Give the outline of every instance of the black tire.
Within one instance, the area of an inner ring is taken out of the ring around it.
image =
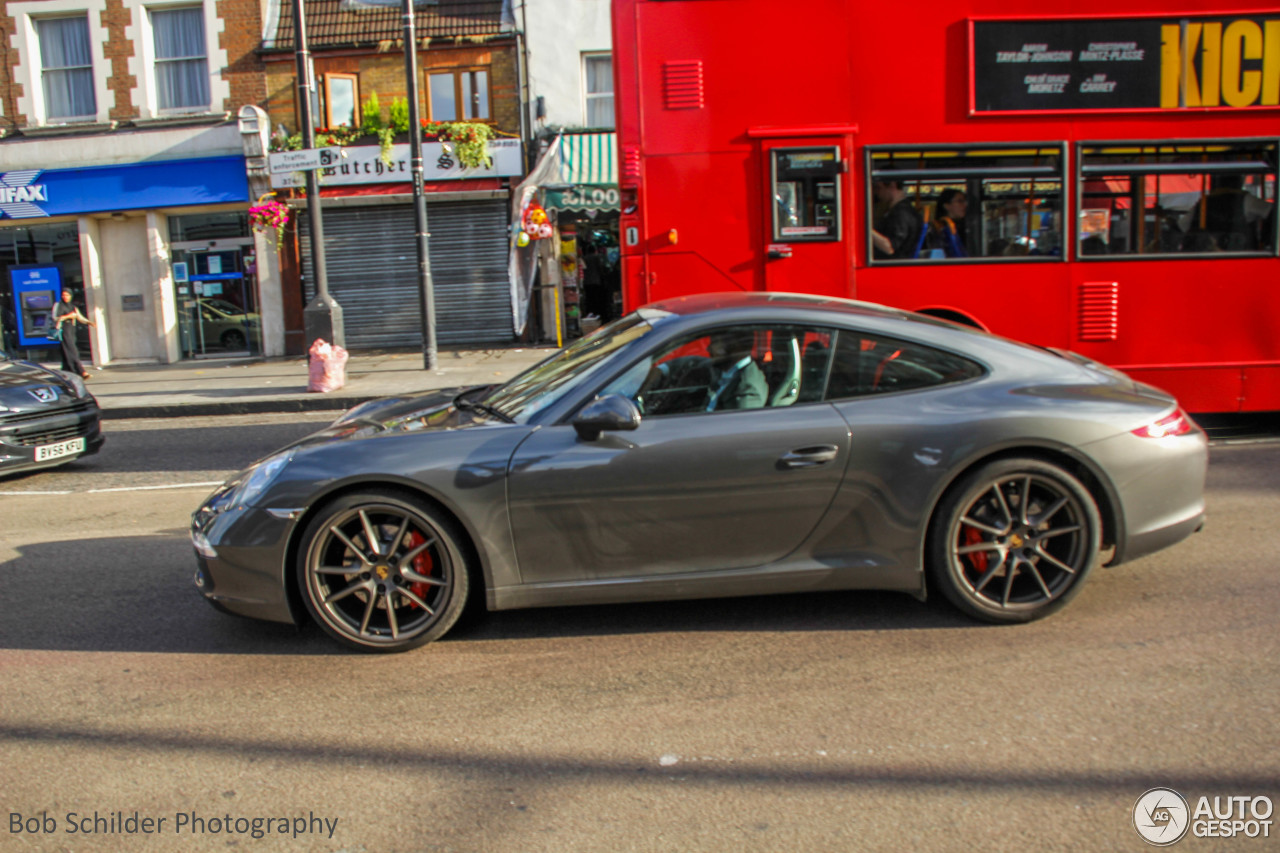
[[[1099,557],[1102,523],[1095,501],[1079,480],[1061,468],[1039,460],[1012,458],[992,462],[964,477],[945,495],[931,522],[927,563],[930,581],[960,610],[977,619],[997,623],[1024,623],[1047,616],[1066,605],[1077,594]]]
[[[240,331],[233,329],[224,332],[220,339],[222,347],[227,350],[242,350],[246,348],[246,336]]]
[[[366,652],[402,652],[441,638],[459,620],[468,600],[469,574],[461,535],[452,521],[409,494],[388,491],[346,494],[325,507],[308,523],[299,550],[296,577],[309,613],[325,632],[347,646]]]

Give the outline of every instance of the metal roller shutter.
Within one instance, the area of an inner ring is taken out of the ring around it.
[[[422,347],[412,203],[366,207],[326,208],[324,222],[329,291],[343,308],[347,349]],[[438,345],[509,343],[514,340],[507,262],[507,203],[501,200],[430,203],[428,207],[430,261],[435,298]],[[307,301],[314,297],[308,218],[303,214],[300,244]]]

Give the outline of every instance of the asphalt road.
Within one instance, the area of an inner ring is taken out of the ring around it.
[[[1214,447],[1210,475],[1208,528],[1174,549],[1094,576],[1068,610],[1046,621],[1014,628],[977,625],[943,607],[896,595],[856,593],[481,614],[442,642],[408,654],[382,657],[345,653],[315,630],[256,623],[217,614],[193,589],[188,514],[220,478],[328,419],[294,416],[110,422],[104,453],[58,470],[0,482],[0,850],[639,851],[728,850],[1145,850],[1131,823],[1134,801],[1150,787],[1168,786],[1188,797],[1280,795],[1277,713],[1280,709],[1280,529],[1280,442]],[[1269,839],[1183,839],[1179,850],[1276,850],[1275,825]],[[150,834],[115,832],[108,815],[166,821]]]

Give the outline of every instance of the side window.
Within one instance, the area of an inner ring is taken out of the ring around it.
[[[1256,140],[1243,142],[1133,143],[1087,143],[1080,146],[1081,206],[1077,236],[1079,256],[1179,256],[1234,252],[1275,254],[1276,244],[1277,142]]]
[[[979,365],[957,355],[912,342],[842,330],[838,337],[826,393],[826,399],[834,400],[932,387],[967,380],[981,375],[983,371]]]
[[[873,261],[951,262],[968,258],[1061,259],[1063,254],[1064,158],[1062,146],[1033,145],[1013,146],[892,148],[867,150],[867,174],[870,190],[868,252]]]
[[[679,341],[629,369],[602,390],[602,394],[619,393],[633,399],[646,417],[777,407],[821,400],[833,336],[829,331],[787,326],[739,326],[721,328]]]

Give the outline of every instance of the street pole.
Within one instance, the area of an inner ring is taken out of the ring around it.
[[[434,295],[429,256],[429,237],[424,182],[424,169],[422,149],[422,137],[419,114],[419,92],[416,56],[416,33],[413,0],[402,0],[403,35],[409,108],[411,171],[414,200],[414,210],[419,286],[419,305],[423,328],[423,351],[424,369],[433,370],[437,369],[437,351]]]
[[[304,308],[305,343],[308,348],[317,338],[338,346],[345,346],[343,315],[341,307],[329,293],[324,243],[323,217],[319,189],[318,170],[310,169],[306,171],[306,190],[311,242],[310,251],[315,288],[314,298]],[[293,0],[296,70],[303,148],[310,149],[315,147],[314,121],[311,96],[314,87],[310,54],[307,44],[304,14],[304,0]]]

